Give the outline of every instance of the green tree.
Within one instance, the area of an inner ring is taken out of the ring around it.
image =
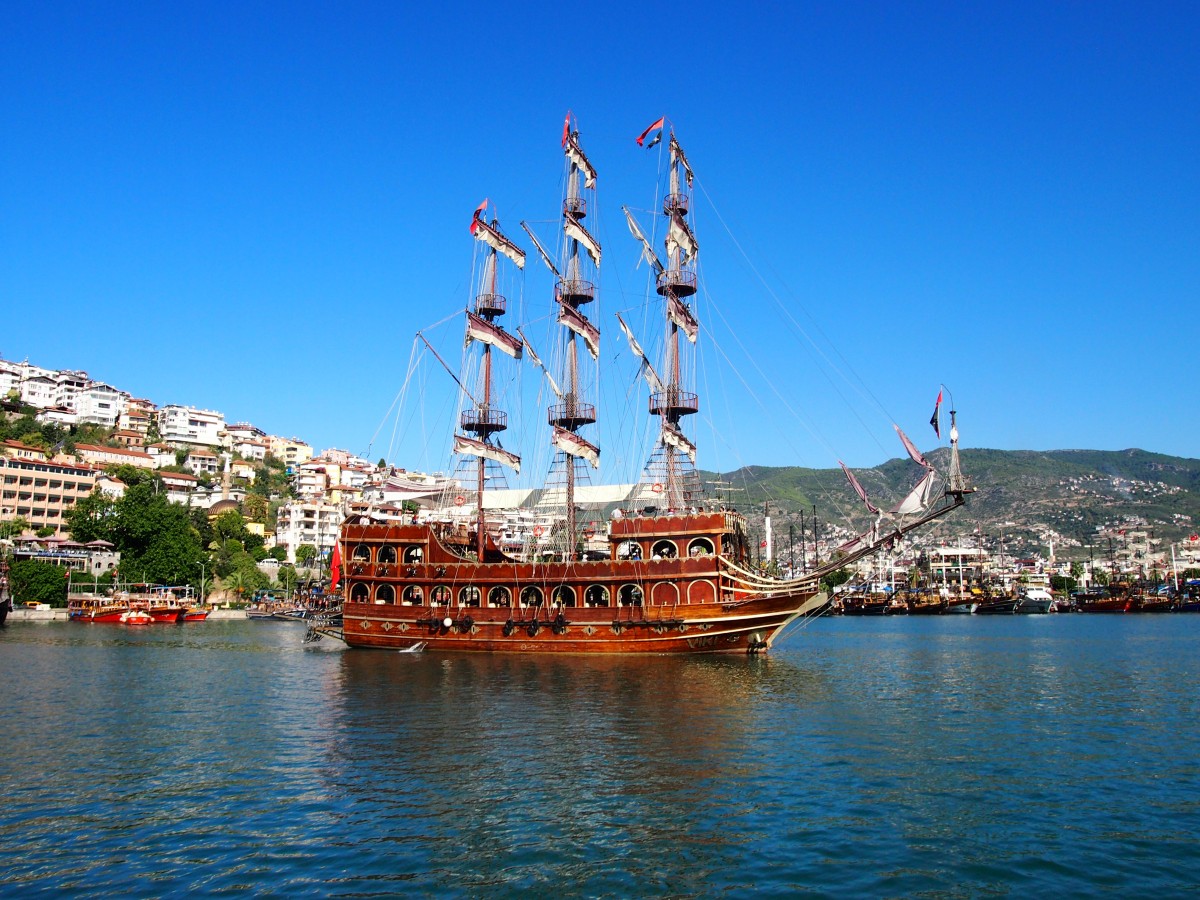
[[[65,607],[67,598],[67,570],[55,565],[34,560],[25,560],[12,564],[10,578],[14,600],[20,603],[28,602],[47,603],[54,607]]]
[[[307,566],[310,560],[317,556],[318,552],[316,547],[310,544],[302,544],[297,547],[295,554],[298,566]]]
[[[18,516],[11,520],[0,522],[0,539],[10,539],[19,535],[24,531],[29,528],[30,524],[27,519],[21,516]]]
[[[95,540],[111,540],[113,522],[115,514],[115,501],[100,491],[94,491],[89,495],[77,501],[67,515],[67,526],[74,541],[85,543]]]
[[[850,577],[850,571],[844,567],[831,572],[821,580],[821,585],[824,591],[831,592],[836,587],[848,581]]]

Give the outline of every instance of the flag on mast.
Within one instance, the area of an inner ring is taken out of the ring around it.
[[[665,121],[665,117],[661,117],[650,125],[636,140],[639,147],[644,146],[648,149],[654,146],[661,141],[662,133]],[[645,143],[647,137],[652,132],[656,132],[648,143]]]
[[[332,553],[331,564],[331,589],[336,589],[340,583],[341,577],[341,565],[340,542],[335,542]]]
[[[940,389],[935,403],[935,407],[930,423],[934,430],[936,435],[940,440],[940,408],[943,398],[943,393]]]

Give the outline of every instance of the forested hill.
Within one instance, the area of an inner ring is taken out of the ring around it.
[[[961,450],[962,468],[977,489],[964,509],[952,514],[941,527],[949,534],[965,534],[977,528],[989,533],[1028,534],[1031,545],[1044,544],[1047,538],[1086,541],[1098,526],[1144,523],[1160,538],[1171,542],[1200,529],[1200,461],[1132,449],[1120,451],[1066,450],[1040,451]],[[802,509],[809,516],[814,503],[821,521],[867,523],[866,511],[852,491],[840,469],[746,467],[733,472],[703,477],[732,483],[731,503],[757,520],[766,500],[779,521],[797,523]],[[887,507],[896,504],[918,479],[919,470],[908,458],[891,460],[875,468],[855,470],[855,474],[876,505]],[[950,450],[942,448],[927,455],[941,473],[947,472]]]

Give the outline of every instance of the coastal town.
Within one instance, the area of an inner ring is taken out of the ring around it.
[[[108,540],[75,540],[68,523],[75,504],[91,495],[119,501],[128,489],[120,474],[150,473],[168,501],[215,520],[224,513],[237,513],[256,547],[256,567],[265,577],[254,586],[275,588],[279,595],[292,594],[305,580],[327,587],[339,529],[348,516],[366,512],[400,521],[454,516],[461,480],[442,473],[413,472],[332,447],[318,452],[302,438],[269,434],[247,421],[230,422],[222,411],[144,399],[76,370],[58,370],[0,359],[0,393],[8,423],[30,417],[44,429],[0,443],[0,526],[16,561],[34,560],[67,569],[76,586],[137,582],[139,573],[120,571],[121,553]],[[1004,534],[965,533],[949,539],[945,533],[898,542],[892,553],[865,558],[843,576],[864,596],[875,595],[874,605],[851,599],[835,608],[848,614],[867,614],[885,601],[889,613],[913,603],[896,599],[919,570],[928,584],[972,601],[970,586],[993,585],[1005,594],[1071,588],[1087,593],[1111,582],[1180,583],[1200,567],[1200,539],[1195,535],[1170,545],[1154,536],[1153,528],[1134,520],[1098,527],[1085,551],[1079,542],[1048,533],[1044,552],[1030,553],[1005,545]],[[851,529],[828,522],[817,532],[814,510],[811,534],[771,523],[770,514],[755,519],[757,565],[786,577],[799,577],[854,539]],[[554,525],[553,519],[517,509],[531,499],[528,491],[514,493],[513,508],[503,512],[500,539],[514,553]],[[635,506],[646,498],[618,491],[593,507],[587,550],[600,555],[607,544],[600,519],[616,506]],[[238,599],[200,561],[198,569],[180,576],[204,596]],[[51,444],[45,434],[64,436]]]

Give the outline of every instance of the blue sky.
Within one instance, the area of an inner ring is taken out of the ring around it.
[[[405,4],[78,4],[8,3],[0,38],[0,355],[52,367],[75,367],[154,402],[204,405],[267,429],[421,468],[444,468],[446,379],[422,362],[395,439],[387,411],[404,383],[417,328],[451,355],[461,348],[461,324],[439,324],[467,302],[474,247],[465,225],[484,196],[496,202],[505,230],[528,248],[517,221],[552,221],[561,198],[560,123],[571,108],[601,179],[593,224],[605,249],[599,319],[616,384],[602,397],[600,441],[616,472],[645,455],[641,398],[612,313],[642,309],[647,285],[619,206],[653,207],[658,158],[632,141],[659,114],[670,117],[698,175],[696,224],[708,293],[700,298],[703,415],[694,423],[703,466],[877,464],[900,453],[889,423],[897,420],[926,450],[937,443],[927,422],[940,383],[954,391],[965,446],[1016,449],[1137,448],[1195,457],[1200,439],[1193,403],[1200,280],[1200,6],[1188,3],[492,5],[422,13]],[[533,260],[515,289],[534,319],[549,305],[550,279]],[[544,445],[536,408],[507,443]]]

